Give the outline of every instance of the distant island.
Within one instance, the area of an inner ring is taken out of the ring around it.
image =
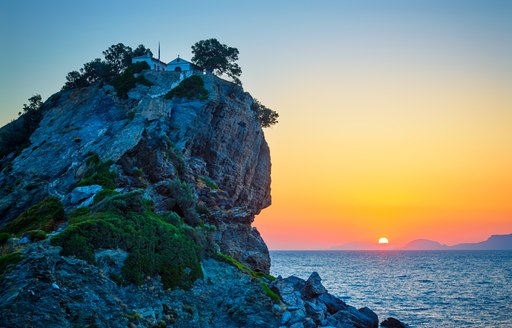
[[[451,246],[445,245],[433,240],[423,239],[418,239],[411,241],[402,247],[393,247],[389,245],[383,245],[367,242],[354,242],[332,247],[331,250],[512,250],[512,234],[506,234],[504,235],[492,235],[485,241],[474,243],[464,243]]]

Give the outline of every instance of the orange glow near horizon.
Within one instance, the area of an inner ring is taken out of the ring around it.
[[[282,92],[287,95],[272,106],[280,112],[280,124],[265,131],[272,155],[272,187],[273,205],[257,216],[255,224],[271,249],[325,249],[351,242],[374,242],[383,235],[393,240],[393,245],[399,247],[412,240],[424,238],[451,245],[464,242],[479,242],[494,234],[512,233],[512,96],[504,80],[493,81],[485,78],[464,80],[437,77],[438,83],[432,83],[425,72],[426,80],[396,80],[391,83],[369,82],[347,86],[347,82],[333,77],[319,85],[294,84]]]

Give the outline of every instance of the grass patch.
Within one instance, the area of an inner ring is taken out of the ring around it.
[[[216,190],[220,189],[218,185],[210,178],[206,176],[201,176],[199,179],[209,188],[215,190]]]
[[[208,91],[204,87],[204,82],[201,76],[193,75],[181,81],[179,85],[167,93],[164,97],[166,99],[171,99],[175,97],[182,98],[186,98],[190,99],[195,98],[202,100],[208,99]]]
[[[142,85],[149,86],[153,85],[153,83],[146,79],[144,76],[140,75],[136,78],[134,75],[143,71],[150,68],[146,62],[140,62],[128,66],[124,72],[113,80],[112,83],[119,97],[126,99],[129,91],[135,87],[137,83]]]
[[[56,197],[49,197],[32,206],[15,219],[2,228],[0,232],[11,233],[18,236],[28,231],[35,230],[41,230],[47,232],[54,231],[57,225],[65,220],[64,210],[61,202]]]
[[[86,160],[87,167],[84,176],[77,184],[77,186],[85,186],[92,185],[96,184],[101,186],[106,189],[115,189],[116,185],[115,181],[118,177],[116,173],[110,171],[110,167],[113,163],[112,161],[102,162],[97,154],[91,154]]]
[[[260,272],[257,272],[253,270],[236,260],[230,256],[221,253],[217,253],[217,259],[221,261],[232,265],[236,267],[241,271],[251,276],[252,278],[260,280],[262,287],[264,291],[273,301],[277,302],[281,301],[280,297],[274,292],[270,288],[265,280],[274,281],[276,278],[268,274]]]
[[[23,258],[21,254],[18,252],[13,252],[15,253],[11,253],[4,256],[0,256],[0,276],[2,276],[9,268],[10,267],[14,266]]]
[[[103,199],[119,194],[119,193],[114,190],[110,189],[103,189],[97,193],[94,197],[94,202],[97,203],[101,202]]]
[[[278,294],[271,290],[267,283],[262,281],[261,280],[261,284],[263,289],[267,296],[269,296],[273,301],[278,303],[282,301],[281,300]]]
[[[109,196],[92,206],[90,214],[81,213],[73,218],[73,222],[60,234],[52,238],[52,244],[63,247],[62,254],[66,256],[72,255],[95,264],[94,249],[104,249],[121,248],[129,253],[122,271],[122,278],[129,283],[141,284],[146,276],[159,274],[165,287],[170,288],[177,287],[190,288],[195,280],[202,276],[198,248],[196,244],[187,236],[183,229],[168,223],[160,216],[152,211],[150,202],[142,198],[141,191]]]

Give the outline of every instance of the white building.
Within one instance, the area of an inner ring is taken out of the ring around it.
[[[193,71],[202,72],[202,69],[196,65],[183,59],[178,56],[178,57],[167,64],[167,66],[166,70],[169,71],[180,72]]]
[[[144,55],[132,58],[132,64],[140,62],[146,62],[149,66],[151,70],[161,71],[165,71],[167,68],[167,64],[159,60],[152,57],[149,51]]]

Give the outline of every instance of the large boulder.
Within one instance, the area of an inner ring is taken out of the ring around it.
[[[405,328],[409,326],[403,323],[399,320],[395,318],[391,317],[386,318],[381,324],[381,327],[390,328]]]
[[[301,291],[303,297],[307,299],[311,299],[319,296],[326,293],[327,291],[323,285],[321,283],[321,279],[318,273],[317,272],[313,272],[310,276],[306,282],[306,284]]]

